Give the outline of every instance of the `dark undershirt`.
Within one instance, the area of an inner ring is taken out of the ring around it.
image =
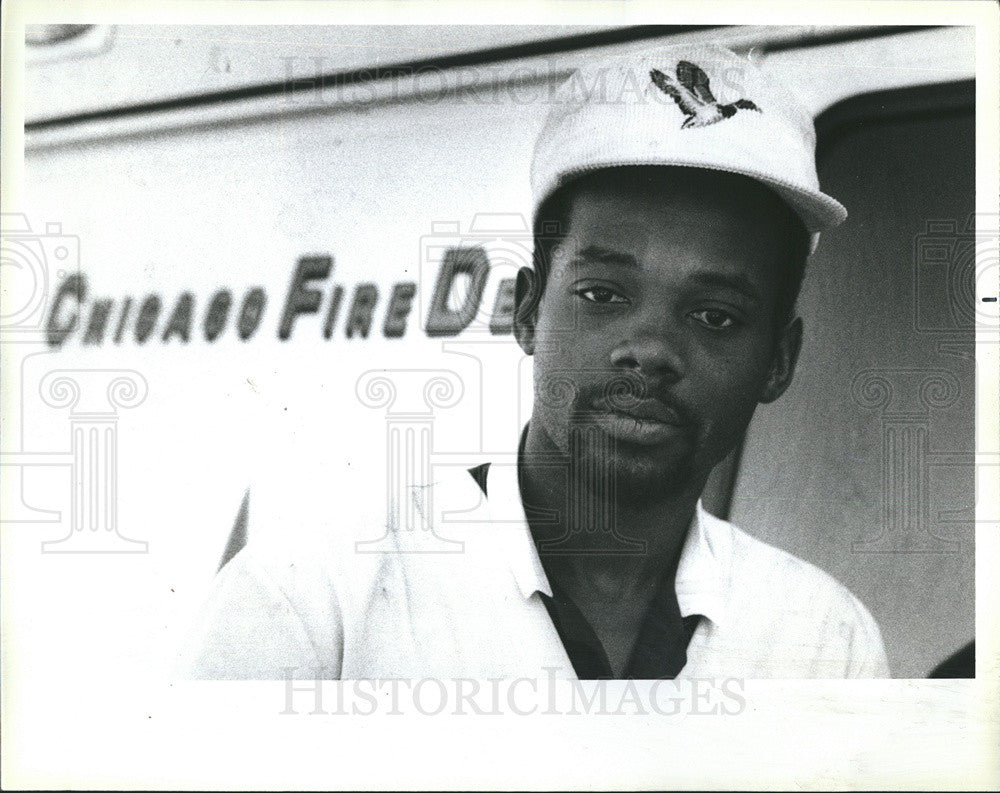
[[[702,615],[681,616],[674,590],[675,571],[671,570],[665,576],[649,605],[622,679],[674,679],[687,663],[687,648]],[[553,597],[539,593],[579,679],[584,680],[615,678],[606,652],[595,632],[575,603],[549,576]],[[468,470],[488,499],[487,476],[490,463],[485,463]]]

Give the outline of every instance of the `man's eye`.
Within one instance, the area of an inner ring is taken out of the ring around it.
[[[627,299],[613,290],[605,287],[597,286],[579,290],[575,293],[583,297],[587,301],[600,304],[619,303],[627,303]]]
[[[698,311],[692,312],[692,316],[703,325],[713,329],[723,329],[732,327],[736,324],[736,320],[731,315],[724,311],[716,309],[703,309]]]

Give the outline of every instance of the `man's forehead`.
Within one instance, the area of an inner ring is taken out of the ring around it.
[[[769,291],[768,266],[735,258],[695,256],[679,256],[659,257],[652,255],[636,255],[623,248],[608,247],[601,245],[588,245],[563,257],[561,268],[563,277],[571,279],[595,268],[617,275],[629,271],[646,274],[662,284],[668,280],[693,288],[734,290],[758,300]]]

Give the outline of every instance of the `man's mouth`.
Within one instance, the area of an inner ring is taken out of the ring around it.
[[[684,432],[684,423],[677,412],[663,403],[656,400],[645,400],[626,409],[608,406],[603,400],[596,405],[597,413],[594,421],[611,436],[622,441],[643,445],[658,445],[676,438]]]

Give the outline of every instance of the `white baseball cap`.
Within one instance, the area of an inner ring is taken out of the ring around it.
[[[716,44],[674,46],[598,60],[581,68],[556,90],[549,115],[536,144],[531,170],[535,212],[555,189],[585,172],[606,167],[637,165],[683,166],[732,172],[756,179],[774,190],[799,216],[812,236],[811,251],[815,249],[819,232],[837,226],[847,218],[846,208],[820,190],[815,161],[815,132],[812,117],[784,87],[755,64]]]

